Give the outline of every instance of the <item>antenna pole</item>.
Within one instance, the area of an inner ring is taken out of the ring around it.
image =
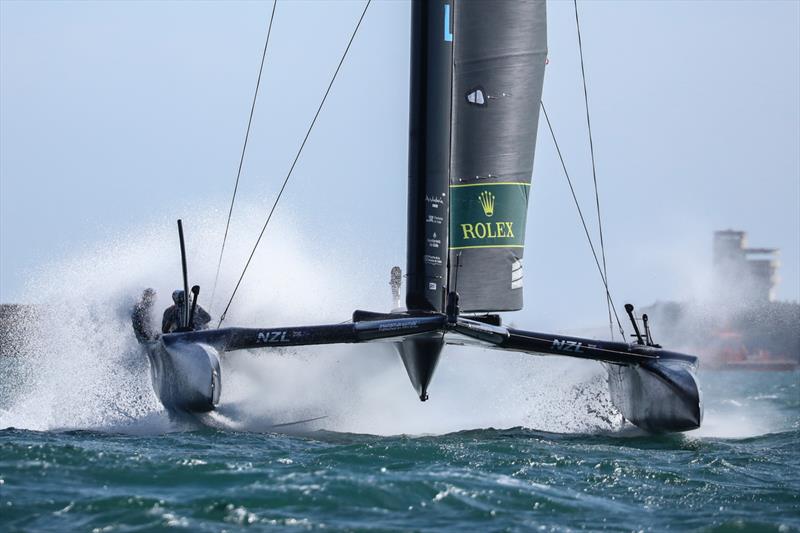
[[[645,343],[638,326],[633,312],[635,307],[629,303],[625,304],[625,309],[630,319],[637,338],[638,344],[644,345]]]
[[[189,296],[187,265],[183,228],[181,219],[178,219],[177,223],[179,236],[181,257],[184,294],[184,300],[183,309],[181,315],[181,327],[184,328],[188,327],[189,323],[189,311],[188,294]]]
[[[647,314],[642,314],[642,320],[644,325],[645,333],[645,338],[648,346],[654,346],[655,344],[652,339],[651,331],[649,325],[649,318]]]
[[[191,290],[192,295],[192,299],[191,308],[189,313],[188,324],[188,329],[194,329],[194,319],[197,303],[198,295],[199,297],[200,288],[198,285],[194,285]]]

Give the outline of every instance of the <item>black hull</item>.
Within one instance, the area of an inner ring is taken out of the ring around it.
[[[174,342],[167,338],[175,335],[170,335],[145,344],[150,365],[151,377],[154,390],[159,400],[168,411],[175,412],[201,413],[213,410],[218,403],[221,390],[221,371],[218,351],[212,346],[200,343]]]
[[[682,361],[660,361],[638,365],[623,365],[607,364],[609,390],[613,403],[627,420],[646,431],[656,433],[689,431],[700,427],[703,415],[702,397],[695,374],[695,366]]]

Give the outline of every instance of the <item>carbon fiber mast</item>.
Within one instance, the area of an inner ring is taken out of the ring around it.
[[[409,151],[406,307],[410,313],[428,312],[443,313],[446,295],[449,205],[448,199],[451,138],[451,104],[453,51],[451,2],[443,0],[413,0],[412,5],[409,140]],[[426,335],[410,337],[398,345],[398,350],[414,387],[422,400],[427,399],[427,390],[444,344],[444,334],[432,333]]]

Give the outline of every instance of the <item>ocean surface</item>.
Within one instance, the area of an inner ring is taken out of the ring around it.
[[[38,398],[23,399],[18,387],[0,387],[0,525],[1,531],[136,531],[157,530],[234,531],[247,529],[564,531],[568,530],[655,531],[800,531],[800,372],[733,372],[701,372],[706,407],[704,428],[690,433],[660,436],[646,435],[605,413],[600,423],[576,426],[565,421],[559,432],[537,428],[537,417],[529,418],[529,427],[478,426],[455,431],[391,434],[392,417],[401,428],[404,419],[390,412],[380,426],[382,435],[334,430],[342,422],[333,417],[286,426],[260,426],[256,422],[223,423],[222,418],[188,421],[169,420],[156,409],[126,406],[129,412],[113,419],[105,413],[106,427],[89,413],[74,415],[87,405],[51,404],[47,415],[30,407],[48,403],[48,392],[38,388]],[[5,358],[0,365],[6,379],[25,379],[11,367],[19,366],[19,358]],[[594,412],[609,409],[602,401],[583,394],[582,401],[595,402]],[[560,417],[550,405],[548,418],[538,420],[547,427]],[[564,416],[576,418],[578,411],[564,408]]]

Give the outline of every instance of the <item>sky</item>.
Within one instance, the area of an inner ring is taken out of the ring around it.
[[[117,235],[135,234],[141,226],[228,210],[272,2],[28,2],[1,0],[0,5],[0,302],[19,302],[32,271]],[[751,246],[781,248],[779,300],[800,300],[800,1],[604,1],[579,1],[610,285],[616,301],[645,305],[655,301],[699,298],[708,290],[712,231],[731,228],[748,231]],[[408,122],[409,2],[373,1],[269,229],[278,240],[291,224],[311,256],[325,257],[326,248],[336,247],[367,263],[381,281],[394,264],[404,265]],[[241,205],[266,215],[363,7],[362,1],[279,1],[239,191]],[[525,307],[513,321],[552,327],[602,324],[606,318],[604,293],[549,135],[540,124],[527,229]],[[553,0],[548,5],[549,60],[543,97],[593,231],[596,224],[573,3]],[[256,234],[259,229],[234,216],[231,232]]]

